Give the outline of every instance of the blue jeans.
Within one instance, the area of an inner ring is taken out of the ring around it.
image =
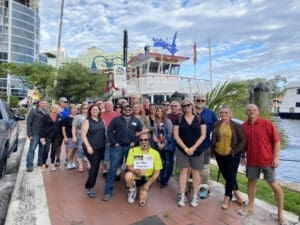
[[[166,186],[167,185],[170,178],[172,174],[174,166],[174,152],[166,150],[161,150],[163,151],[159,151],[161,158],[163,167],[160,172],[160,184],[164,186]]]
[[[34,158],[35,150],[37,146],[38,145],[39,145],[38,156],[38,166],[41,166],[43,162],[43,157],[44,147],[40,142],[40,135],[37,134],[36,133],[30,141],[29,149],[27,155],[27,160],[26,167],[33,167],[33,162]]]
[[[118,168],[124,157],[124,156],[127,157],[130,146],[111,146],[109,150],[110,161],[110,165],[108,173],[106,179],[105,189],[104,194],[108,194],[110,195],[112,194],[115,181],[115,176]]]

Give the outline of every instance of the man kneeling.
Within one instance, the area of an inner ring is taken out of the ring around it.
[[[140,134],[139,145],[130,149],[128,155],[126,162],[127,170],[128,171],[125,175],[125,179],[128,189],[129,187],[128,200],[129,203],[134,203],[137,193],[137,187],[139,187],[139,203],[141,206],[145,205],[148,191],[151,185],[156,181],[159,176],[162,165],[161,159],[159,154],[157,151],[150,147],[148,134]]]

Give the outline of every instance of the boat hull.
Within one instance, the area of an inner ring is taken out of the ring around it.
[[[279,112],[279,116],[283,119],[299,119],[300,121],[300,113],[293,113],[285,112],[287,113],[283,112]]]

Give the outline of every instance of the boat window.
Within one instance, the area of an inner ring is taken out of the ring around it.
[[[164,74],[169,74],[169,70],[170,64],[168,63],[163,63],[162,71],[160,71]]]
[[[300,107],[300,102],[296,102],[296,107]]]
[[[297,89],[297,94],[300,94],[300,89]]]
[[[171,69],[170,73],[174,75],[178,75],[179,71],[179,65],[177,64],[171,64]]]
[[[142,74],[147,74],[147,63],[144,63],[142,66]]]
[[[158,73],[159,63],[157,62],[150,62],[149,71],[151,73]]]

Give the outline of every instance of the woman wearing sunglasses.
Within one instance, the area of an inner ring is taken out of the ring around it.
[[[199,202],[198,194],[200,182],[200,171],[203,167],[203,149],[201,149],[201,145],[204,140],[206,136],[206,126],[200,117],[195,114],[194,109],[193,101],[189,99],[182,100],[181,106],[183,115],[177,118],[174,125],[174,138],[177,144],[177,148],[175,152],[176,158],[176,167],[180,170],[179,181],[179,192],[178,205],[182,207],[185,206],[186,197],[185,194],[185,190],[189,173],[189,170],[191,170],[193,179],[193,193],[190,204],[194,207],[198,206]]]

